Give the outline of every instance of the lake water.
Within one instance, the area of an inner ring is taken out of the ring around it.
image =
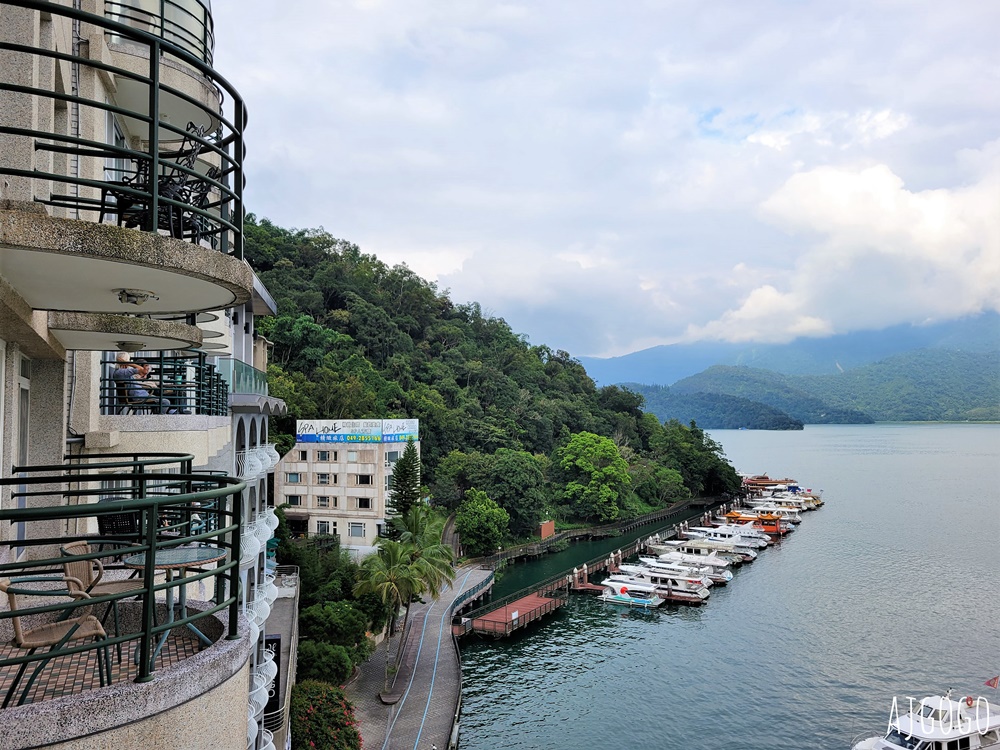
[[[853,737],[884,731],[892,697],[919,696],[954,688],[956,693],[996,697],[983,683],[1000,672],[1000,425],[808,425],[804,431],[711,431],[738,471],[791,477],[822,492],[827,505],[805,516],[797,531],[738,571],[728,587],[713,587],[711,599],[701,609],[670,605],[651,612],[631,611],[576,594],[558,614],[509,640],[463,640],[462,649],[464,687],[460,745],[463,750],[507,748],[676,748],[680,750],[756,750],[849,748]],[[517,570],[520,579],[536,564],[542,578],[545,560]]]

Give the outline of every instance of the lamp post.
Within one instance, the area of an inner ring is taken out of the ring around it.
[[[500,562],[501,558],[502,548],[498,546],[497,550],[497,554],[496,563],[494,567],[495,570],[498,570],[500,566]]]

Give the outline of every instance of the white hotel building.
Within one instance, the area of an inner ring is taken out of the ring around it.
[[[292,535],[337,535],[344,548],[361,551],[374,546],[386,523],[386,508],[394,465],[412,438],[419,452],[418,419],[363,419],[359,420],[298,420],[296,428],[296,445],[281,460],[275,470],[275,504],[286,503],[285,514]]]

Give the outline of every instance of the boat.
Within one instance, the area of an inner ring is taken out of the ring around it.
[[[773,503],[768,503],[764,504],[756,505],[749,511],[752,513],[768,513],[776,516],[792,524],[799,524],[802,520],[798,509],[784,506]]]
[[[664,542],[664,547],[677,549],[687,554],[699,554],[706,555],[716,550],[721,556],[734,557],[740,561],[749,563],[757,559],[757,551],[747,546],[729,541],[725,541],[705,539],[691,539],[687,540],[669,540]]]
[[[647,564],[640,561],[638,564],[623,564],[619,566],[620,572],[641,579],[651,580],[650,575],[674,576],[684,578],[691,582],[695,582],[707,588],[711,588],[714,584],[709,574],[709,570],[705,568],[658,562],[654,564]]]
[[[605,590],[597,597],[602,601],[612,603],[644,608],[653,608],[661,606],[665,600],[657,594],[657,586],[647,581],[643,581],[625,576],[612,576],[601,583]]]
[[[671,565],[675,564],[705,568],[709,571],[708,576],[713,583],[723,585],[732,580],[731,563],[717,556],[699,556],[687,555],[676,551],[659,555],[659,557],[639,556],[640,563],[648,565],[655,565],[660,564]]]
[[[894,698],[888,729],[884,735],[866,738],[852,745],[852,750],[976,750],[982,748],[1000,748],[1000,707],[981,697],[967,696],[953,700],[950,689],[944,696],[927,696],[915,704],[909,703],[898,706]]]
[[[756,549],[763,549],[769,544],[763,534],[759,535],[752,533],[752,529],[731,525],[714,527],[692,527],[684,531],[686,536],[711,540],[728,542]]]
[[[704,586],[700,578],[686,577],[675,574],[648,573],[641,577],[624,574],[613,574],[602,584],[617,588],[620,594],[622,586],[627,589],[627,593],[631,594],[637,583],[649,584],[654,587],[655,595],[665,601],[694,604],[702,604],[710,595],[708,588]]]
[[[753,510],[744,510],[740,511],[731,511],[725,514],[727,521],[736,524],[752,523],[753,527],[768,534],[783,536],[794,530],[793,526],[787,521],[774,514]]]

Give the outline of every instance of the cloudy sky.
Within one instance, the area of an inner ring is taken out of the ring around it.
[[[474,300],[531,340],[580,355],[616,355],[659,344],[702,339],[769,342],[949,319],[1000,306],[1000,3],[975,0],[679,0],[494,2],[474,0],[214,0],[217,69],[238,87],[249,106],[248,209],[285,227],[321,227],[391,264],[404,263],[461,302]]]

